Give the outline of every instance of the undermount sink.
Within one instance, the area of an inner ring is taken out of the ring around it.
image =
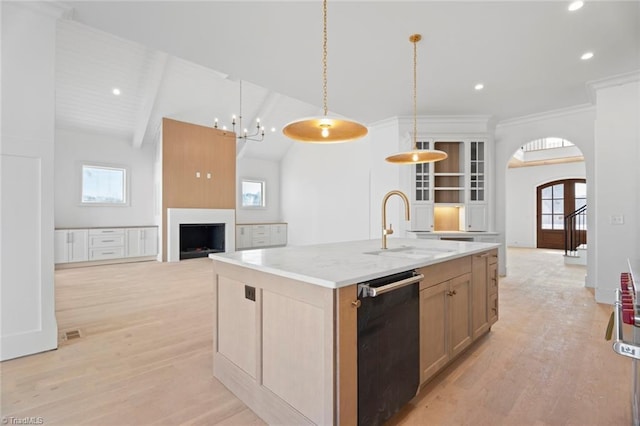
[[[433,258],[446,255],[454,251],[453,249],[430,248],[422,248],[410,246],[397,247],[399,248],[377,250],[377,251],[366,252],[363,254],[375,255],[387,257],[391,257],[415,259]]]

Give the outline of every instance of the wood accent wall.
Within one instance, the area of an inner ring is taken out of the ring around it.
[[[177,208],[236,209],[236,138],[235,133],[165,118],[163,118],[162,129],[162,235],[163,261],[167,261],[167,208]],[[211,178],[207,178],[207,173],[211,173]]]

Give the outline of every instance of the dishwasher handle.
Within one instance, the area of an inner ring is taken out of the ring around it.
[[[418,282],[425,278],[423,274],[417,274],[412,277],[408,278],[398,281],[387,284],[383,286],[377,287],[370,287],[368,283],[358,284],[358,293],[359,297],[363,298],[368,297],[374,297]]]

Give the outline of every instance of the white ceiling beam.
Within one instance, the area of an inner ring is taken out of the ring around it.
[[[153,65],[151,67],[145,78],[146,82],[145,86],[141,93],[144,103],[139,111],[131,145],[135,148],[141,148],[151,117],[166,70],[167,66],[168,56],[166,53],[157,51],[154,55]]]

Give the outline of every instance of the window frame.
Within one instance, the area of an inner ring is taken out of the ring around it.
[[[267,183],[265,179],[255,178],[241,178],[239,187],[240,203],[240,207],[243,209],[255,210],[258,209],[267,209],[266,196],[266,187]],[[244,183],[251,183],[256,184],[256,183],[261,185],[261,201],[260,205],[244,205]]]
[[[84,207],[128,207],[130,204],[130,170],[128,166],[120,164],[106,163],[102,163],[90,161],[79,162],[78,171],[78,187],[78,205]],[[97,202],[85,201],[83,200],[84,182],[84,171],[86,167],[98,169],[109,169],[121,171],[123,172],[123,179],[122,186],[124,201],[122,202]]]

